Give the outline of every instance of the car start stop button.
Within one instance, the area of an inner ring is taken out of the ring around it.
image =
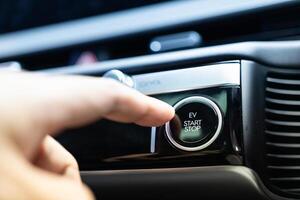
[[[211,100],[207,98],[199,96],[194,96],[183,99],[174,106],[176,113],[175,117],[169,122],[165,126],[166,130],[166,134],[169,141],[177,148],[186,151],[198,151],[203,149],[207,147],[215,141],[220,133],[222,128],[223,121],[222,114],[218,106]]]

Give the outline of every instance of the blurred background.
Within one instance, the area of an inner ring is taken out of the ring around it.
[[[241,1],[231,0],[41,0],[0,0],[0,63],[12,61],[19,62],[24,70],[43,70],[67,66],[82,67],[95,63],[99,63],[111,60],[186,49],[198,48],[245,41],[267,41],[296,39],[300,34],[299,1],[291,0],[245,0]]]
[[[15,31],[28,28],[51,24],[59,22],[82,18],[106,13],[116,11],[152,4],[160,2],[169,1],[171,0],[75,0],[53,0],[49,1],[43,0],[0,0],[0,33]]]

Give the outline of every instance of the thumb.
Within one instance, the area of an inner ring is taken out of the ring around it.
[[[75,181],[66,176],[61,176],[61,175],[46,171],[32,165],[19,153],[17,149],[7,143],[6,142],[5,147],[6,148],[1,150],[7,152],[4,154],[6,162],[0,162],[0,174],[2,175],[0,181],[0,197],[5,197],[2,199],[12,199],[35,200],[41,200],[39,199],[48,200],[93,200],[95,199],[90,189],[79,181]]]
[[[25,181],[28,183],[31,179],[31,185],[29,190],[34,188],[34,193],[30,196],[34,197],[34,200],[44,199],[45,200],[93,200],[95,199],[90,189],[86,186],[80,182],[75,181],[69,178],[64,176],[60,176],[44,171],[38,169],[34,169],[31,173],[30,180]]]

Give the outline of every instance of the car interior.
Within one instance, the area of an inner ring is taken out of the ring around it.
[[[276,200],[300,199],[300,1],[296,0],[96,0],[57,0],[47,1],[25,0],[1,0],[0,5],[0,68],[18,71],[22,70],[55,75],[73,74],[87,76],[111,78],[142,93],[166,102],[175,108],[176,116],[162,127],[144,127],[133,124],[119,123],[108,120],[101,120],[84,127],[67,130],[56,138],[77,159],[83,181],[92,189],[98,199],[198,199],[209,200],[213,199]]]

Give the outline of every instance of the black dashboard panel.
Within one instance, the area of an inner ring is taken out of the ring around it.
[[[124,168],[128,165],[134,168],[134,163],[128,163],[122,162],[122,160],[126,161],[126,155],[128,159],[133,161],[140,157],[142,158],[150,154],[151,128],[145,128],[130,124],[122,124],[104,120],[87,127],[75,130],[71,130],[57,138],[76,158],[80,164],[81,171],[82,170],[110,169],[115,168]]]
[[[184,126],[184,130],[180,135],[185,138],[192,136],[203,135],[202,130],[208,132],[207,138],[199,141],[190,140],[186,142],[178,137],[176,143],[172,142],[172,137],[166,134],[174,129],[167,131],[167,125],[162,127],[143,128],[135,125],[120,124],[108,121],[100,121],[93,125],[82,129],[72,130],[62,135],[58,139],[77,159],[82,170],[118,169],[131,168],[153,168],[173,166],[185,166],[188,161],[192,165],[221,165],[233,163],[242,163],[239,153],[235,148],[240,148],[241,144],[240,109],[240,65],[239,61],[232,61],[230,62],[218,63],[205,66],[134,75],[128,78],[134,82],[134,88],[144,93],[166,102],[173,106],[178,103],[189,99],[190,103],[185,104],[191,106],[196,105],[187,113],[182,114],[184,123],[178,126]],[[218,112],[218,124],[214,124],[216,120],[206,121],[209,117],[213,116],[213,112]],[[231,140],[232,137],[239,138],[233,144]],[[217,72],[219,76],[215,75],[213,79],[209,78]],[[182,147],[176,148],[179,141]],[[196,118],[197,113],[201,118]],[[229,70],[230,74],[224,74]],[[232,121],[238,122],[233,125]],[[190,124],[185,125],[183,124],[190,122]],[[201,148],[205,149],[200,152]],[[196,107],[200,105],[200,109]]]
[[[84,171],[88,170],[119,169],[154,168],[176,167],[185,166],[204,166],[234,164],[242,164],[242,159],[239,153],[235,148],[240,148],[241,136],[240,123],[232,124],[231,121],[237,122],[241,120],[239,116],[240,108],[238,105],[240,101],[238,86],[232,87],[214,88],[156,95],[154,97],[162,100],[172,105],[179,101],[188,97],[203,97],[208,98],[215,102],[220,107],[222,114],[222,130],[215,141],[202,151],[188,152],[175,147],[170,142],[166,136],[165,126],[161,127],[145,128],[130,124],[122,124],[104,120],[87,127],[75,130],[71,130],[57,138],[78,160],[80,169]],[[232,137],[240,138],[238,142],[233,144],[231,140]],[[197,147],[208,142],[204,140],[197,144],[193,144]],[[206,122],[204,120],[201,125],[204,126]],[[186,146],[193,143],[183,143]],[[196,126],[188,125],[192,128]],[[236,131],[238,135],[235,135]]]

